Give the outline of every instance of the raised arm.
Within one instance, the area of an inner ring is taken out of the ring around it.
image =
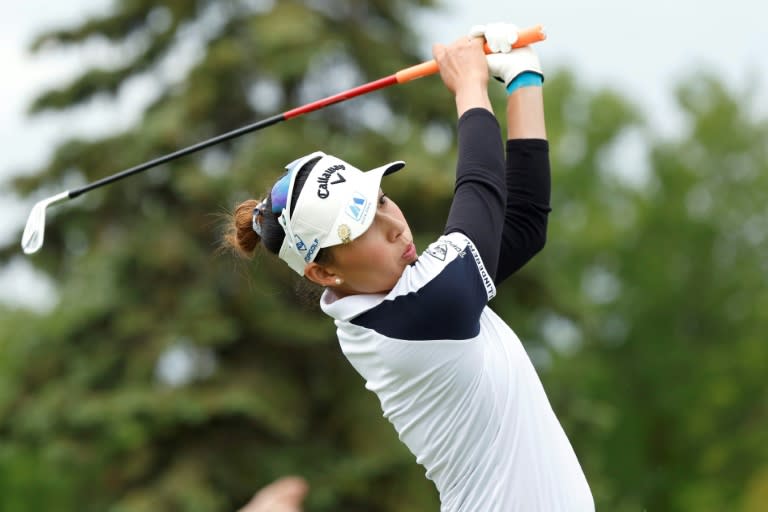
[[[548,142],[546,138],[541,87],[529,86],[515,90],[508,98],[507,109],[508,139],[506,143],[506,179],[507,197],[505,217],[495,283],[500,283],[523,266],[545,246],[550,202],[551,179]]]
[[[550,194],[551,184],[548,143],[546,133],[542,86],[544,78],[539,60],[531,46],[512,50],[511,45],[515,41],[517,29],[514,25],[503,23],[474,26],[469,35],[485,37],[491,49],[498,52],[487,56],[490,73],[505,86],[508,95],[506,113],[508,139],[506,145],[507,158],[506,167],[506,203],[497,269],[495,280],[497,284],[519,269],[543,248],[546,240],[547,220],[550,210]]]
[[[436,45],[433,49],[445,86],[454,93],[458,118],[458,154],[455,190],[444,233],[461,232],[472,241],[482,259],[485,268],[494,279],[498,262],[506,201],[506,187],[504,173],[504,153],[499,125],[493,114],[487,92],[488,66],[482,47],[482,39],[462,38],[448,47]]]

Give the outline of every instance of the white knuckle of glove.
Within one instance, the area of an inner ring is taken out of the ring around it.
[[[519,29],[516,25],[509,23],[492,23],[481,25],[475,25],[470,28],[469,37],[484,37],[488,46],[493,53],[507,53],[512,50],[512,46],[517,41]]]
[[[477,37],[484,37],[486,25],[473,25],[470,29],[468,33],[468,37],[472,38]]]
[[[507,86],[520,74],[527,71],[539,73],[543,78],[543,74],[540,62],[535,52],[530,46],[515,49],[507,53],[494,53],[486,55],[489,71],[492,76],[502,82]]]

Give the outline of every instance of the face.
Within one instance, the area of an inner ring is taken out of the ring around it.
[[[343,280],[342,285],[333,287],[339,295],[388,292],[392,289],[400,277],[406,266],[416,261],[417,255],[410,229],[399,207],[380,190],[376,214],[373,222],[366,232],[348,244],[331,247],[332,262],[326,265],[326,271]]]

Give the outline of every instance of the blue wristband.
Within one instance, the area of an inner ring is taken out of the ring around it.
[[[541,74],[531,71],[525,71],[514,78],[506,87],[507,95],[510,95],[518,89],[523,87],[536,86],[542,86],[543,82],[543,78]]]

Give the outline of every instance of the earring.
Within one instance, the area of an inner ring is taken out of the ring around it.
[[[338,277],[336,277],[335,280],[335,285],[338,286],[342,284],[342,279]]]

